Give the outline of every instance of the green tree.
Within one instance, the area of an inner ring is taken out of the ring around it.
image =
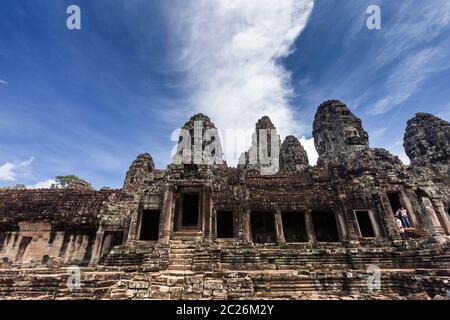
[[[57,176],[56,179],[56,186],[54,187],[69,188],[81,188],[85,187],[86,188],[93,189],[91,184],[85,180],[78,177],[74,175],[69,175],[65,176]]]

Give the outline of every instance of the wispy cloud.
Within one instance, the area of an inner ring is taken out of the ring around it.
[[[395,20],[391,23],[383,25],[383,38],[385,45],[379,49],[376,61],[376,65],[385,65],[408,53],[409,51],[421,46],[434,46],[434,40],[446,33],[447,29],[450,24],[450,2],[446,0],[439,0],[417,3],[416,1],[408,0],[395,5]],[[392,3],[389,1],[385,1],[382,7]]]
[[[27,186],[28,189],[46,189],[50,188],[55,184],[57,183],[56,180],[52,179],[48,179],[37,183],[36,184]]]
[[[397,12],[395,23],[386,26],[383,34],[384,44],[379,50],[373,65],[375,70],[391,65],[390,75],[384,85],[385,96],[374,103],[367,114],[372,115],[378,115],[383,114],[404,103],[421,87],[423,83],[437,73],[450,68],[448,37],[447,33],[450,26],[450,2],[443,0],[439,0],[428,3],[422,3],[418,6],[415,2],[407,1],[403,2]]]
[[[7,81],[0,79],[0,85],[6,85],[9,83]]]
[[[383,128],[379,128],[369,133],[371,138],[378,138],[384,135],[388,129],[387,127],[381,127]]]
[[[403,60],[392,72],[385,85],[389,88],[390,94],[384,98],[375,103],[372,109],[368,111],[368,114],[375,115],[382,114],[403,103],[408,100],[415,91],[419,88],[422,83],[433,74],[450,67],[450,62],[446,60],[446,55],[438,48],[427,48],[409,56],[409,57]]]
[[[32,158],[31,158],[27,160],[19,163],[14,163],[8,162],[0,166],[0,181],[6,181],[10,182],[15,181],[18,175],[25,174],[31,165],[34,159]]]
[[[208,114],[221,130],[236,129],[243,131],[252,130],[257,119],[264,115],[270,116],[282,135],[297,132],[301,124],[295,121],[293,110],[288,100],[293,96],[289,73],[277,60],[289,55],[293,43],[305,26],[313,7],[313,0],[287,0],[283,1],[261,0],[238,1],[234,0],[201,0],[189,3],[187,7],[179,8],[173,16],[178,40],[182,43],[177,66],[187,73],[187,83],[190,93],[190,112],[202,112]]]

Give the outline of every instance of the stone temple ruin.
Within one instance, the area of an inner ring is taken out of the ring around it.
[[[242,155],[243,162],[235,169],[225,164],[171,164],[164,170],[157,170],[149,154],[140,154],[127,171],[123,190],[77,188],[0,191],[0,297],[4,299],[34,298],[39,299],[79,298],[88,299],[153,299],[352,298],[434,298],[450,295],[450,277],[450,124],[430,114],[420,113],[408,121],[403,144],[411,162],[408,167],[386,150],[369,148],[369,138],[360,121],[341,101],[326,101],[318,107],[313,126],[313,134],[319,157],[316,167],[309,165],[306,151],[295,137],[289,136],[280,144],[279,157],[280,171],[266,176],[257,169],[264,164],[248,164],[249,152]],[[413,226],[401,234],[393,214],[402,206],[406,208]],[[258,128],[276,129],[267,116],[257,122],[253,148],[257,147],[260,140]],[[202,120],[208,128],[216,128],[207,116],[200,114],[192,117],[183,127],[192,132],[194,121]],[[78,265],[79,286],[67,286],[75,275],[67,270]],[[201,148],[206,148],[212,141],[204,141]]]

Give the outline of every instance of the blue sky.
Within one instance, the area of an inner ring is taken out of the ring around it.
[[[3,0],[0,7],[0,186],[17,184],[40,185],[58,175],[75,174],[91,182],[96,187],[121,187],[127,167],[139,153],[150,152],[159,168],[167,166],[174,143],[170,136],[195,112],[207,113],[220,129],[249,131],[260,116],[269,114],[282,135],[294,134],[301,138],[314,162],[315,157],[311,138],[312,122],[316,108],[323,100],[336,98],[344,101],[363,121],[373,147],[385,147],[407,162],[401,143],[407,120],[420,111],[432,112],[450,121],[450,2],[446,0],[415,1],[337,0],[236,0],[162,1],[130,0],[63,1]],[[81,7],[82,29],[71,31],[66,28],[66,9],[72,3]],[[372,3],[381,7],[382,30],[368,30],[366,9]],[[226,156],[231,164],[237,155],[231,154]],[[236,154],[245,149],[242,144]]]

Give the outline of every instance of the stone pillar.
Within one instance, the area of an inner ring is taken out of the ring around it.
[[[167,189],[164,195],[164,200],[162,209],[162,213],[160,225],[159,236],[159,244],[169,244],[172,231],[171,229],[172,227],[173,200],[173,190]]]
[[[136,195],[135,196],[133,202],[133,206],[132,211],[128,233],[126,243],[129,243],[136,240],[139,240],[139,228],[140,220],[139,222],[140,216],[140,196]]]
[[[203,194],[202,219],[203,223],[202,230],[205,240],[212,240],[212,236],[214,232],[213,228],[212,209],[211,193],[211,189],[208,185],[203,188]]]
[[[422,214],[423,220],[425,224],[424,228],[429,231],[431,235],[442,235],[444,232],[437,215],[433,207],[433,205],[429,197],[419,197],[418,200]]]
[[[446,234],[450,234],[450,220],[445,210],[445,208],[443,204],[440,200],[441,199],[432,199],[432,202],[435,208],[436,208],[436,212],[441,223],[442,228],[443,228]]]
[[[339,239],[342,243],[342,241],[347,241],[349,237],[348,238],[347,227],[345,221],[344,216],[341,212],[337,212],[339,213],[336,213],[336,218],[338,226],[338,233]],[[358,238],[354,238],[356,239],[351,239],[357,241],[358,241]]]
[[[94,245],[90,262],[90,265],[94,265],[98,263],[99,262],[102,249],[102,244],[104,236],[104,230],[101,230],[101,227],[100,227],[96,234],[96,237]]]
[[[408,192],[404,190],[401,190],[401,195],[402,197],[400,199],[403,203],[408,213],[408,215],[412,224],[412,226],[417,228],[418,224],[418,220],[415,212],[413,208],[414,208],[412,203],[410,199],[410,195],[413,198],[414,194],[411,190]]]
[[[390,205],[390,203],[386,193],[385,194],[384,192],[379,194],[380,205],[379,208],[382,213],[382,215],[381,216],[387,230],[387,236],[388,236],[393,240],[401,240],[400,232],[396,225],[395,216]]]
[[[252,242],[251,229],[251,225],[250,221],[251,211],[248,209],[246,209],[244,213],[242,221],[243,223],[244,239],[245,241],[250,243]]]
[[[276,229],[277,239],[278,244],[282,244],[286,243],[285,237],[284,236],[284,232],[282,223],[282,219],[281,210],[279,209],[277,209],[275,215],[275,225]]]
[[[379,238],[380,237],[382,236],[382,233],[380,229],[379,220],[376,215],[378,213],[373,210],[369,210],[369,217],[374,231],[375,237]]]
[[[243,207],[239,206],[239,208],[234,210],[234,219],[236,226],[235,225],[236,237],[240,240],[238,241],[242,243],[246,241],[245,230],[245,218],[246,212]]]
[[[305,221],[306,229],[308,236],[308,241],[311,243],[315,243],[317,242],[315,234],[313,222],[312,217],[312,211],[309,211],[305,213]]]
[[[354,214],[353,210],[348,209],[347,201],[347,197],[345,193],[338,192],[337,199],[338,199],[337,204],[333,211],[335,211],[338,228],[338,232],[340,241],[346,241],[359,242],[359,235],[356,218]]]

